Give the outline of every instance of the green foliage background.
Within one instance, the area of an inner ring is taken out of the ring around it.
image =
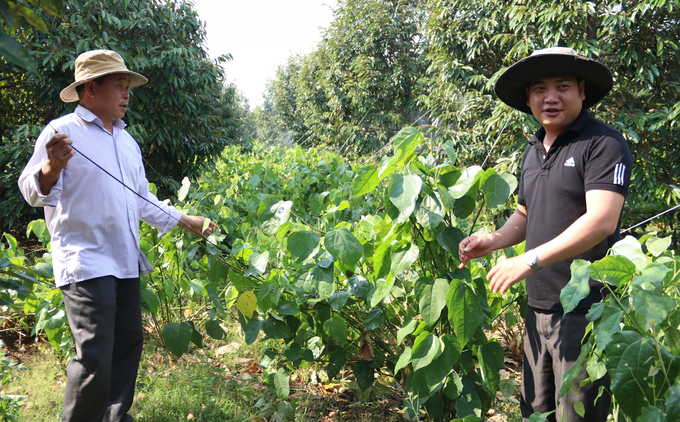
[[[518,159],[528,139],[538,127],[533,117],[506,107],[493,93],[493,84],[507,66],[541,48],[559,45],[567,46],[605,63],[612,71],[615,80],[613,92],[589,111],[597,118],[617,128],[627,138],[635,160],[632,184],[623,218],[624,229],[678,203],[680,198],[678,157],[680,133],[680,56],[678,40],[680,33],[680,0],[623,1],[617,0],[596,1],[482,0],[383,1],[367,2],[341,1],[335,13],[336,19],[315,51],[280,67],[277,78],[270,82],[266,105],[257,112],[258,119],[274,121],[280,132],[294,131],[296,140],[308,145],[328,145],[340,151],[368,151],[380,148],[401,124],[421,125],[443,140],[452,140],[459,159],[468,164],[496,165],[503,162],[511,172],[518,174]],[[678,226],[672,214],[653,222],[661,229],[674,234],[674,248],[678,245]]]
[[[292,56],[268,85],[265,103],[251,114],[234,86],[225,86],[220,61],[211,62],[204,50],[205,30],[189,2],[64,0],[63,15],[32,3],[0,1],[5,33],[16,36],[26,53],[2,50],[0,89],[0,199],[7,227],[33,219],[16,190],[16,181],[42,125],[72,108],[58,101],[59,90],[71,83],[75,56],[91,48],[112,48],[122,53],[130,68],[148,76],[151,83],[134,91],[133,106],[126,119],[148,162],[148,175],[166,195],[177,193],[177,204],[184,212],[206,214],[224,229],[205,243],[178,230],[163,238],[144,225],[140,245],[156,269],[140,286],[151,341],[178,357],[207,340],[224,340],[223,322],[237,317],[248,344],[260,339],[268,346],[261,364],[274,401],[262,406],[261,417],[290,417],[289,373],[299,367],[324,366],[330,378],[351,367],[357,398],[367,399],[382,387],[376,373],[389,373],[405,387],[404,404],[412,416],[425,409],[431,417],[481,419],[498,390],[512,394],[512,384],[500,378],[503,348],[486,334],[501,320],[518,321],[526,294],[519,283],[505,297],[488,294],[485,272],[498,261],[523,252],[522,245],[497,252],[458,272],[457,242],[469,233],[490,231],[512,211],[521,151],[538,125],[531,116],[507,108],[493,94],[493,84],[506,67],[539,48],[565,44],[608,65],[616,79],[613,91],[590,113],[622,131],[636,159],[631,189],[623,216],[623,228],[678,203],[678,118],[680,114],[679,0],[573,2],[528,0],[406,0],[340,1],[333,22],[315,51],[305,56]],[[594,263],[575,262],[574,276],[563,297],[565,306],[578,301],[579,287],[590,275],[618,288],[589,314],[594,332],[580,356],[592,378],[610,373],[615,401],[613,411],[625,418],[663,421],[677,417],[680,402],[678,313],[677,223],[672,214],[653,223],[655,232],[619,243],[608,258]],[[19,329],[45,333],[54,349],[67,358],[73,351],[59,290],[53,287],[48,233],[39,219],[28,226],[46,249],[29,257],[8,233],[0,245],[0,304]],[[224,146],[252,136],[261,139],[242,146]]]

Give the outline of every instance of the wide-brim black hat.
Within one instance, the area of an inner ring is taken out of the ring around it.
[[[583,103],[583,108],[588,108],[596,104],[606,96],[613,86],[613,80],[612,75],[608,67],[594,60],[581,55],[572,49],[565,47],[553,47],[534,51],[530,56],[520,60],[508,68],[499,78],[495,84],[494,90],[499,98],[507,105],[523,112],[531,114],[531,110],[527,103],[526,87],[528,83],[537,78],[550,76],[565,75],[575,76],[585,81],[585,99]]]

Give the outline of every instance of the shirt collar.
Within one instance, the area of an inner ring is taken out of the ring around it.
[[[563,140],[565,135],[578,135],[582,134],[591,118],[586,108],[583,108],[577,117],[572,123],[567,130],[558,135],[556,142]],[[543,140],[545,136],[545,129],[541,126],[531,139],[529,143],[536,145],[542,145]]]
[[[93,123],[103,128],[103,124],[101,120],[93,113],[88,109],[82,105],[78,105],[75,110],[76,114],[85,121],[89,123]],[[113,126],[117,128],[122,130],[126,127],[126,123],[121,119],[117,119],[113,122]]]

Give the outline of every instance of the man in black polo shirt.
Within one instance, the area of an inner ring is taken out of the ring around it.
[[[573,259],[595,260],[603,258],[610,247],[619,239],[620,217],[630,180],[632,157],[625,140],[615,129],[591,117],[586,110],[607,95],[613,83],[608,67],[564,47],[554,47],[537,51],[508,68],[496,82],[495,91],[502,101],[515,109],[533,114],[542,126],[531,139],[523,157],[517,209],[502,228],[488,235],[467,237],[459,245],[461,268],[471,259],[526,241],[525,254],[501,262],[488,273],[489,289],[495,293],[505,293],[512,284],[525,279],[528,301],[525,317],[524,368],[521,409],[526,421],[531,414],[554,411],[549,420],[564,421],[605,421],[610,407],[609,393],[605,392],[598,398],[600,385],[608,386],[608,378],[579,387],[579,382],[587,377],[584,370],[572,385],[579,391],[557,401],[563,375],[577,359],[587,324],[585,314],[592,304],[603,299],[602,285],[590,279],[591,292],[572,313],[564,315],[559,294],[571,277],[570,266]],[[581,402],[585,411],[581,417],[574,407],[575,402]]]

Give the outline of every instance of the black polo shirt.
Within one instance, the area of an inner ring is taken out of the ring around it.
[[[554,239],[586,212],[586,190],[609,190],[627,196],[633,162],[630,150],[622,135],[612,127],[592,118],[586,110],[582,110],[578,117],[567,130],[556,138],[547,154],[542,143],[546,131],[541,127],[531,139],[523,157],[518,203],[527,208],[526,251]],[[529,305],[535,308],[551,311],[562,311],[560,292],[568,283],[571,277],[570,265],[573,260],[582,259],[592,262],[604,257],[611,246],[620,239],[620,219],[616,231],[590,250],[573,258],[549,265],[528,277],[526,283]],[[587,312],[591,305],[602,300],[601,284],[591,279],[591,294],[580,303],[575,312]]]

